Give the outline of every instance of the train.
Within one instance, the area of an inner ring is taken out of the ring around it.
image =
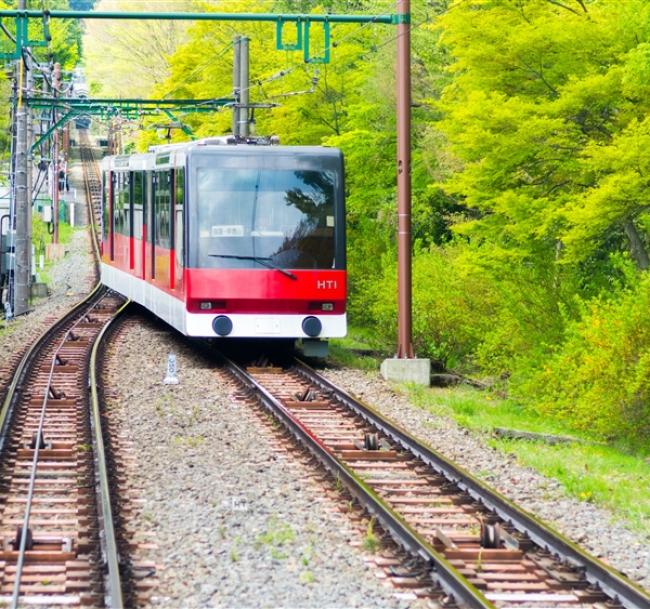
[[[101,283],[144,306],[186,336],[222,339],[272,339],[297,341],[306,355],[321,356],[327,354],[327,339],[345,336],[347,329],[346,298],[347,293],[344,162],[340,149],[314,146],[280,146],[276,138],[219,136],[185,143],[152,146],[147,153],[104,157],[102,163]]]
[[[82,99],[88,98],[89,89],[88,89],[82,69],[78,67],[74,69],[72,77],[72,90],[75,97]],[[79,130],[90,128],[92,120],[89,114],[80,114],[74,119],[75,128]]]

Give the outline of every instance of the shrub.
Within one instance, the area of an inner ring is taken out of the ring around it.
[[[596,298],[586,304],[579,319],[568,324],[565,339],[543,366],[528,380],[513,388],[519,396],[530,396],[526,399],[542,414],[560,418],[579,428],[588,430],[607,438],[640,439],[650,437],[650,315],[650,274],[644,272],[635,286],[623,290],[613,299]]]

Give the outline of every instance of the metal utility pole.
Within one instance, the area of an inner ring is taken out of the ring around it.
[[[233,135],[236,137],[245,137],[249,135],[249,115],[248,111],[250,82],[249,84],[249,38],[239,35],[234,38],[233,47],[234,51],[233,62],[233,95],[235,102],[233,107],[232,128]]]
[[[410,0],[397,0],[398,33],[397,38],[397,177],[398,203],[398,343],[397,358],[413,358],[412,333],[412,281],[411,258],[411,72],[410,41]]]
[[[240,111],[239,106],[241,98],[241,88],[240,81],[241,77],[240,68],[240,60],[241,36],[235,36],[233,44],[233,96],[235,100],[235,104],[233,106],[232,129],[233,135],[238,138],[239,134],[239,125],[240,127],[239,115]]]
[[[16,74],[18,81],[18,96],[16,116],[15,179],[15,240],[14,291],[13,314],[17,316],[28,312],[29,308],[31,269],[31,209],[27,178],[28,168],[28,147],[27,136],[28,108],[24,99],[26,92],[26,72],[28,68],[27,58],[23,54],[17,59]],[[19,10],[26,10],[26,0],[19,0]]]
[[[245,37],[241,37],[240,42],[240,77],[239,81],[240,87],[239,131],[240,137],[247,137],[249,134],[249,91],[250,87],[249,76],[249,38]]]
[[[52,214],[52,224],[53,228],[52,239],[53,244],[59,244],[59,134],[57,129],[53,134],[52,155],[52,169],[53,173],[52,188],[52,201],[53,205]],[[61,75],[61,67],[59,63],[55,63],[52,75],[52,90],[53,97],[57,97],[59,92]],[[53,109],[53,124],[58,120],[56,109]]]

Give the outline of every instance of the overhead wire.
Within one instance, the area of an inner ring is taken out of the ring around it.
[[[339,45],[352,37],[357,35],[367,27],[378,24],[376,20],[371,20],[350,31],[351,32],[337,40],[332,40],[328,46],[324,47],[323,51],[330,51]],[[426,18],[418,23],[411,26],[411,32],[415,31],[432,21],[433,16],[437,18],[464,4],[468,0],[460,0],[448,6],[443,10],[432,15],[427,14]],[[299,68],[303,68],[311,64],[308,63],[296,61],[290,67],[280,72],[277,78],[270,77],[267,81],[262,81],[256,80],[247,88],[250,89],[261,84],[284,77]],[[398,39],[401,34],[397,34],[376,45],[369,51],[364,51],[356,56],[352,61],[357,61],[365,58]],[[405,0],[396,0],[401,4]],[[317,3],[317,0],[305,0],[310,1]],[[260,1],[273,1],[271,0],[257,0]]]
[[[233,41],[232,41],[222,49],[217,55],[213,57],[211,56],[208,61],[198,66],[189,74],[185,78],[186,82],[177,86],[163,95],[162,99],[169,99],[172,94],[182,88],[191,78],[204,71],[208,67],[212,65],[216,59],[218,59],[224,55],[233,45]]]

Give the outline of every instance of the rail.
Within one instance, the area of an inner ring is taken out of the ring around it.
[[[217,353],[227,370],[333,475],[399,545],[427,562],[432,580],[455,598],[458,606],[492,608],[508,600],[514,606],[547,603],[581,607],[588,606],[601,607],[607,602],[630,609],[649,609],[650,597],[647,592],[487,486],[361,401],[351,396],[299,360],[283,361],[283,367],[269,366],[267,358],[261,358],[262,364],[245,370],[222,354]]]
[[[415,531],[388,505],[350,468],[334,456],[317,437],[310,433],[286,407],[242,368],[222,354],[218,354],[220,358],[235,377],[248,388],[256,392],[265,408],[281,421],[294,437],[298,439],[320,463],[346,487],[350,493],[362,503],[399,545],[423,559],[429,565],[432,579],[457,600],[461,606],[473,609],[494,609],[494,605],[470,583],[438,552],[420,535]]]
[[[28,386],[28,377],[37,366],[44,353],[48,352],[49,370],[44,386],[37,427],[33,439],[33,454],[22,522],[16,537],[17,552],[15,574],[10,606],[15,609],[19,606],[23,573],[31,539],[30,524],[41,451],[45,446],[44,428],[49,399],[58,397],[53,385],[53,378],[57,364],[64,362],[61,352],[80,324],[91,321],[89,314],[94,310],[102,308],[100,302],[111,293],[98,282],[88,296],[76,304],[37,339],[25,353],[18,364],[0,409],[0,454],[6,450],[11,425],[24,393]],[[110,491],[101,424],[96,380],[97,352],[109,326],[127,306],[127,301],[103,328],[91,346],[90,361],[90,424],[92,432],[97,493],[99,506],[100,535],[106,591],[105,600],[110,607],[122,609],[123,601],[117,547],[110,500]],[[84,165],[84,172],[91,236],[97,273],[99,273],[99,254],[93,198],[88,183],[88,171]],[[54,336],[54,352],[49,354]],[[91,151],[90,162],[95,162]]]
[[[19,601],[20,588],[26,553],[34,490],[36,480],[40,451],[44,442],[44,436],[43,431],[46,411],[49,397],[52,391],[52,381],[54,370],[62,348],[69,339],[73,331],[88,315],[95,305],[99,303],[106,292],[103,288],[93,292],[86,303],[87,309],[67,330],[52,355],[49,374],[43,393],[43,399],[34,445],[34,454],[30,474],[28,492],[20,537],[20,542],[11,605],[11,609],[17,609]],[[47,340],[43,345],[47,344]]]
[[[108,473],[106,465],[106,452],[102,430],[98,384],[98,353],[104,339],[113,325],[122,315],[132,301],[127,301],[116,313],[113,317],[102,329],[93,346],[90,359],[91,424],[92,424],[95,455],[96,474],[99,481],[99,496],[101,511],[100,519],[104,533],[102,537],[104,559],[107,570],[106,582],[109,604],[112,609],[122,609],[124,605],[123,598],[123,588],[120,575],[119,555],[116,538],[113,516]]]
[[[331,394],[335,399],[396,442],[495,513],[506,522],[510,522],[518,531],[525,534],[539,546],[561,557],[577,567],[585,570],[585,574],[590,583],[598,584],[610,597],[617,598],[627,609],[649,609],[650,597],[647,592],[611,568],[588,554],[568,539],[484,484],[472,475],[417,439],[357,398],[353,398],[300,360],[295,361],[295,370],[312,384]]]

